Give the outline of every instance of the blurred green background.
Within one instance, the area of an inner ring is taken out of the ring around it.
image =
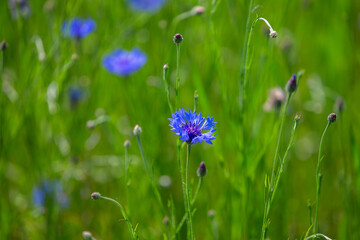
[[[266,18],[278,33],[277,39],[270,39],[266,25],[259,21],[254,28],[250,52],[252,59],[248,75],[249,81],[245,115],[241,118],[239,108],[239,83],[243,68],[244,43],[246,36],[246,23],[249,11],[249,1],[235,0],[185,0],[181,1],[167,0],[159,11],[152,13],[133,11],[124,1],[78,0],[35,0],[29,1],[30,15],[13,18],[6,0],[0,2],[0,40],[6,40],[8,46],[3,55],[1,111],[0,214],[0,239],[81,239],[81,231],[88,230],[98,239],[129,239],[127,227],[115,205],[104,201],[91,201],[90,194],[95,191],[117,200],[130,210],[130,219],[138,228],[139,239],[163,239],[163,234],[170,235],[170,227],[163,224],[164,216],[156,202],[132,130],[136,123],[144,129],[141,137],[146,157],[153,166],[155,178],[166,175],[171,178],[171,186],[158,186],[165,205],[173,196],[178,222],[184,212],[181,185],[176,156],[176,137],[170,130],[168,119],[171,115],[166,99],[162,77],[162,66],[169,63],[169,80],[172,102],[175,96],[176,62],[176,48],[171,38],[177,31],[183,35],[180,60],[180,107],[193,109],[195,89],[199,96],[198,109],[204,115],[214,116],[217,123],[217,135],[213,146],[203,143],[192,147],[190,178],[196,185],[196,169],[201,161],[205,161],[208,171],[195,207],[194,223],[196,239],[260,239],[264,205],[264,174],[270,175],[276,144],[279,121],[276,112],[264,112],[263,105],[267,98],[269,89],[276,86],[284,87],[291,74],[305,70],[286,117],[283,139],[280,150],[281,157],[287,146],[295,113],[300,112],[302,117],[270,215],[271,222],[268,235],[270,239],[300,239],[310,226],[308,204],[315,204],[315,171],[320,137],[337,98],[342,96],[346,107],[326,134],[324,143],[323,178],[319,219],[321,233],[335,239],[360,239],[360,113],[360,2],[355,0],[300,0],[254,1],[251,23],[258,16]],[[138,46],[149,57],[146,65],[137,72],[127,77],[120,77],[109,73],[101,65],[102,58],[117,48],[131,49]],[[63,194],[67,196],[67,206],[63,208],[54,200],[41,207],[34,204],[33,189],[46,180],[61,182]],[[63,22],[74,17],[93,18],[97,29],[77,45],[73,39],[63,37],[61,31]],[[124,142],[130,139],[131,179],[129,203],[127,199],[124,178]],[[197,5],[205,6],[204,15],[190,17],[174,25],[175,17],[190,10]],[[71,105],[68,94],[69,89],[74,86],[82,89],[84,95],[76,106]],[[106,120],[92,129],[87,128],[88,121],[101,118]],[[39,57],[38,50],[42,43],[45,55]],[[185,239],[186,229],[184,225],[180,239]],[[214,217],[208,217],[208,210],[214,210]]]

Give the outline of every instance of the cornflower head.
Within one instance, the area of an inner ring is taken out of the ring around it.
[[[74,86],[70,88],[68,92],[69,99],[71,104],[71,106],[75,107],[80,101],[83,96],[83,92],[81,88],[75,87]]]
[[[19,18],[19,14],[25,18],[28,18],[31,14],[31,8],[28,0],[9,0],[8,3],[8,4],[12,18],[14,19],[18,19]]]
[[[68,199],[66,195],[63,191],[63,187],[60,181],[56,180],[44,180],[39,184],[34,187],[32,191],[34,205],[41,207],[45,207],[47,202],[50,201],[59,204],[61,208],[63,208],[67,207],[68,203]]]
[[[180,140],[189,144],[195,144],[204,141],[209,144],[212,144],[212,140],[215,140],[215,135],[211,135],[217,130],[213,128],[217,122],[213,122],[213,117],[207,116],[209,117],[202,117],[200,112],[198,115],[195,110],[193,113],[190,109],[187,113],[184,109],[180,109],[172,114],[172,118],[169,117],[171,130],[177,135],[180,136]]]
[[[164,0],[128,0],[128,5],[135,10],[140,11],[154,12],[160,9],[164,3],[166,1]]]
[[[71,37],[79,40],[85,37],[95,30],[96,25],[94,21],[90,18],[86,19],[76,18],[71,19],[73,20],[65,21],[63,24],[61,29],[65,37]]]
[[[122,50],[116,50],[112,53],[109,55],[105,56],[105,57],[102,62],[104,68],[108,70],[111,73],[121,76],[127,76],[135,72],[141,68],[146,62],[147,60],[147,56],[139,49],[135,48],[130,51]]]

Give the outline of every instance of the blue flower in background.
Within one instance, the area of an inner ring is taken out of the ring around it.
[[[88,19],[75,18],[69,21],[65,21],[62,26],[62,31],[65,37],[72,37],[77,39],[81,39],[85,37],[95,30],[96,25],[94,21],[92,19],[88,18]]]
[[[196,111],[192,113],[190,109],[187,113],[184,109],[180,109],[172,114],[172,118],[169,118],[170,122],[171,129],[176,135],[180,136],[180,140],[187,143],[196,145],[196,143],[201,143],[199,142],[204,141],[207,143],[212,144],[212,142],[210,142],[216,138],[212,134],[217,130],[213,128],[217,122],[213,122],[213,117],[207,116],[209,117],[201,117],[201,112],[197,115]]]
[[[31,8],[28,0],[9,0],[8,3],[9,8],[13,19],[18,19],[19,16],[19,12],[24,18],[28,18],[31,14]]]
[[[147,59],[146,55],[140,50],[136,48],[135,48],[130,51],[122,50],[116,50],[112,53],[109,55],[105,56],[102,63],[103,63],[104,68],[105,68],[110,72],[120,76],[126,76],[131,74],[138,70],[146,63]]]
[[[153,12],[159,10],[163,4],[164,4],[165,0],[128,0],[128,4],[134,9],[140,11],[144,11]]]
[[[65,208],[68,204],[68,200],[67,195],[63,192],[63,188],[61,182],[57,180],[45,180],[33,188],[32,194],[33,196],[33,201],[35,205],[41,207],[45,207],[47,202],[52,202],[60,205],[61,208]]]
[[[75,87],[71,87],[68,92],[69,99],[72,106],[76,106],[80,101],[83,96],[83,90],[81,88]]]

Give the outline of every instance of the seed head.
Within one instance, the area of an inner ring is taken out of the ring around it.
[[[127,148],[130,146],[130,141],[128,140],[127,139],[124,143],[124,147]]]
[[[204,162],[202,161],[199,166],[197,170],[197,176],[202,178],[202,177],[206,176],[207,170]]]
[[[139,136],[142,132],[142,128],[138,125],[136,125],[133,130],[133,134],[136,136]]]
[[[91,194],[91,198],[94,200],[96,200],[100,199],[101,195],[99,192],[94,192]]]
[[[181,34],[177,33],[176,33],[173,38],[174,43],[176,44],[180,44],[183,40],[183,38]]]
[[[286,85],[286,89],[288,93],[292,93],[296,91],[297,87],[297,83],[296,74],[293,74],[291,78],[289,80]]]
[[[201,15],[205,12],[205,8],[202,6],[195,6],[195,8],[194,6],[192,10],[191,10],[194,15]]]
[[[330,113],[332,114],[329,114],[327,120],[328,118],[329,123],[332,123],[336,121],[337,117],[338,116],[334,113]]]
[[[6,41],[4,39],[0,44],[0,49],[1,51],[5,51],[6,50],[8,46]]]
[[[276,38],[277,36],[277,32],[272,29],[270,29],[270,33],[269,34],[271,38]]]

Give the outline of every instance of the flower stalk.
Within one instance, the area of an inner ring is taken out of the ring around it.
[[[97,200],[101,199],[109,201],[114,203],[119,207],[124,219],[126,222],[127,223],[130,234],[132,240],[137,240],[138,238],[137,234],[136,233],[136,229],[134,229],[131,222],[128,217],[126,212],[122,205],[117,201],[111,198],[106,197],[99,195],[101,194],[96,192],[91,195],[92,199]]]
[[[265,202],[263,220],[262,227],[261,240],[265,240],[270,220],[268,218],[270,211],[271,206],[274,199],[277,188],[283,171],[283,167],[287,156],[290,149],[293,144],[294,134],[300,117],[298,116],[295,117],[295,121],[290,140],[286,151],[284,157],[280,159],[280,163],[278,163],[279,151],[282,135],[285,117],[292,96],[297,89],[298,85],[297,77],[294,73],[288,81],[286,85],[286,89],[287,93],[285,105],[282,112],[280,125],[279,130],[277,143],[274,157],[271,177],[269,183],[267,177],[265,180]]]
[[[175,91],[176,95],[175,102],[175,108],[177,109],[179,102],[179,93],[180,81],[179,70],[180,66],[179,68],[180,62],[180,43],[176,43],[177,55],[177,60],[176,67],[177,65],[176,76],[176,86]]]
[[[315,217],[313,227],[313,232],[315,235],[318,231],[319,233],[318,218],[319,209],[320,197],[321,188],[322,176],[320,171],[321,165],[321,163],[323,159],[322,154],[321,156],[323,141],[324,137],[328,129],[331,124],[332,123],[336,121],[336,114],[333,113],[328,116],[328,122],[324,130],[320,141],[318,157],[316,172],[316,202]]]
[[[190,197],[189,177],[190,158],[191,144],[187,144],[187,157],[185,171],[185,198],[186,204],[185,208],[187,213],[187,224],[188,228],[187,231],[188,235],[188,239],[193,240],[194,238],[194,236],[192,222],[191,202]]]
[[[170,100],[170,94],[169,85],[167,81],[167,77],[168,67],[169,69],[168,64],[165,64],[163,67],[163,79],[165,86],[166,95],[169,108],[172,113],[173,111],[173,109],[172,104]]]
[[[152,188],[155,195],[155,197],[159,204],[161,208],[161,210],[165,215],[165,209],[159,191],[155,182],[154,176],[152,170],[150,170],[148,162],[145,157],[144,151],[142,146],[140,138],[140,134],[137,134],[136,137],[139,147],[141,155],[142,158],[144,163],[146,172],[148,176],[150,179]]]
[[[125,150],[125,183],[126,189],[127,207],[129,215],[131,215],[130,197],[130,193],[129,189],[130,187],[129,170],[130,161],[129,158],[129,151],[130,141],[128,140],[126,140],[124,144]]]

